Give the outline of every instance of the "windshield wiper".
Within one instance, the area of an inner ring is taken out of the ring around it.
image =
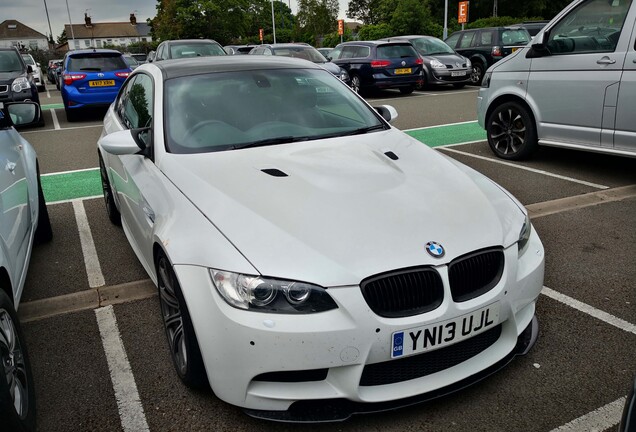
[[[310,137],[283,136],[281,137],[269,138],[246,143],[236,145],[231,147],[231,149],[240,149],[256,147],[273,145],[289,143],[302,141],[306,141],[310,139]]]
[[[81,71],[100,71],[103,69],[96,67],[89,67],[85,68],[80,68]]]
[[[381,124],[377,124],[379,125],[370,126],[353,130],[342,134],[342,136],[354,135],[363,134],[377,130],[384,130],[385,126]]]

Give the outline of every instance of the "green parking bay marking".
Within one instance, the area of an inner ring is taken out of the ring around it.
[[[64,108],[64,104],[62,103],[58,103],[56,104],[42,104],[41,107],[42,110],[51,109],[59,109]]]
[[[99,168],[76,172],[63,173],[47,175],[41,175],[42,188],[47,202],[61,201],[94,196],[102,194],[102,189]]]
[[[471,122],[462,124],[446,125],[406,131],[410,136],[422,142],[430,147],[437,147],[447,145],[487,140],[486,133],[476,122]]]
[[[42,175],[41,179],[43,191],[47,202],[64,201],[74,199],[97,196],[102,194],[102,189],[99,168],[73,172]],[[467,142],[486,140],[486,132],[475,122],[432,127],[407,131],[406,133],[430,147],[436,147]]]

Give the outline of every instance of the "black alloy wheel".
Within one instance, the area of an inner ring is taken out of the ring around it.
[[[361,94],[361,81],[358,75],[354,74],[351,77],[351,86],[352,90],[356,93]]]
[[[27,351],[24,343],[24,339],[13,304],[6,292],[0,287],[0,423],[2,430],[23,432],[35,430],[35,396],[33,380]]]
[[[474,62],[476,63],[473,63],[472,73],[470,75],[470,80],[472,85],[475,85],[480,86],[482,83],[484,72],[484,66],[480,63]]]
[[[109,219],[114,225],[119,226],[121,225],[121,217],[120,213],[115,204],[112,189],[108,178],[106,169],[101,154],[98,154],[100,169],[100,173],[101,181],[105,204],[107,212]]]
[[[208,381],[202,358],[190,316],[179,284],[170,262],[164,254],[160,252],[156,264],[158,285],[161,313],[173,364],[179,377],[188,387],[199,388],[208,386]]]
[[[534,121],[528,110],[522,105],[516,102],[507,102],[496,108],[488,117],[486,125],[488,142],[493,152],[500,158],[511,160],[520,160],[529,157],[532,153],[536,151],[538,145]]]

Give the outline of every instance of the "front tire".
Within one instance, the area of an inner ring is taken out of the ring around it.
[[[24,432],[35,430],[35,393],[31,369],[28,354],[24,343],[24,339],[12,301],[4,290],[0,287],[0,423],[2,430]]]
[[[105,204],[108,216],[111,223],[117,226],[121,226],[121,215],[115,203],[113,193],[102,156],[98,153],[100,172],[101,181]]]
[[[410,86],[408,87],[400,87],[399,90],[401,94],[411,94],[415,90],[415,86]]]
[[[536,127],[532,116],[526,107],[516,102],[507,102],[495,108],[491,114],[487,117],[486,127],[488,142],[495,155],[503,159],[512,160],[520,160],[528,158],[531,154],[535,152],[538,146],[537,140]]]
[[[209,386],[207,377],[197,339],[182,291],[171,264],[165,254],[161,252],[156,261],[157,276],[161,313],[173,364],[179,377],[186,386],[193,388],[204,388]]]
[[[42,243],[49,242],[52,238],[52,230],[49,216],[40,180],[39,167],[38,170],[37,176],[38,194],[38,222],[34,237],[35,243]]]

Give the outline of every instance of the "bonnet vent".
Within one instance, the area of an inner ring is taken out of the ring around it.
[[[286,177],[289,175],[284,172],[278,169],[274,168],[269,168],[265,169],[262,169],[261,171],[271,176],[276,177]]]

